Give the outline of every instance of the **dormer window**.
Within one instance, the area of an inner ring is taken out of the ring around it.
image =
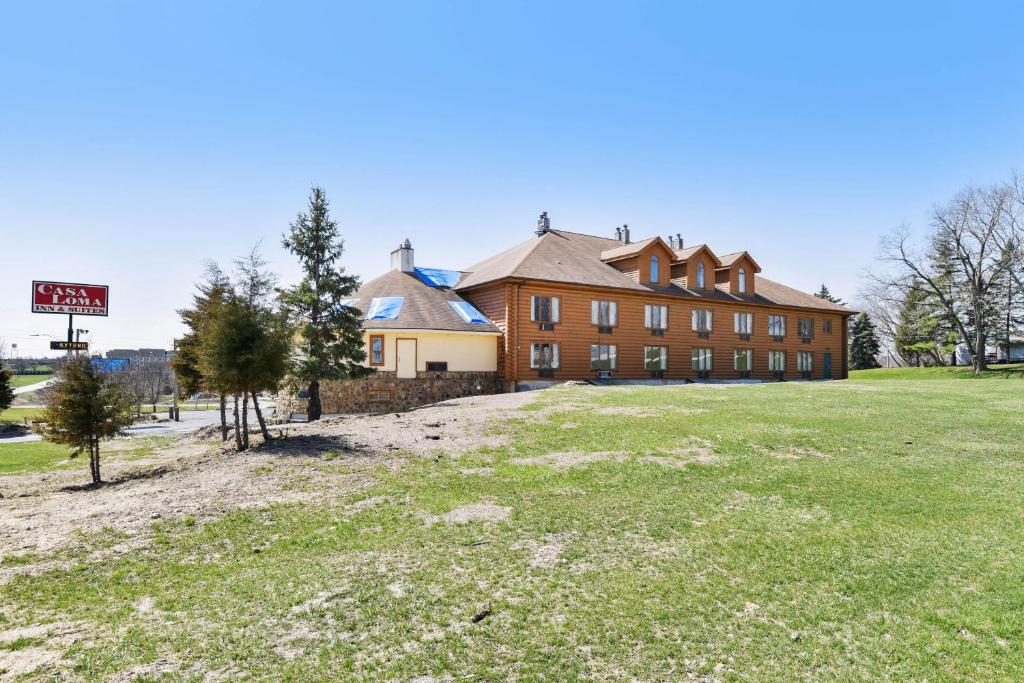
[[[660,276],[659,259],[657,255],[652,255],[650,258],[650,281],[657,284],[660,280]]]
[[[740,267],[738,271],[738,285],[739,293],[742,294],[746,293],[746,272],[744,268]]]
[[[705,288],[705,269],[703,261],[697,263],[697,287],[702,289]]]

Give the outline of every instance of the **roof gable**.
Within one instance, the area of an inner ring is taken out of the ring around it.
[[[677,250],[672,250],[673,256],[673,263],[680,263],[689,261],[696,255],[702,252],[706,252],[709,256],[716,268],[721,267],[721,262],[706,244],[700,244],[685,249]]]
[[[728,268],[735,264],[738,261],[745,258],[753,268],[755,273],[761,273],[761,268],[757,263],[750,255],[748,251],[740,251],[720,256],[721,268]]]

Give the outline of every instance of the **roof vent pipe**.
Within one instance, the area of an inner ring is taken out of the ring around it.
[[[680,233],[676,233],[676,244],[677,244],[676,248],[680,250],[684,248],[683,238],[682,238]]]
[[[540,214],[535,232],[538,237],[542,236],[550,231],[550,221],[546,211]]]
[[[403,272],[413,272],[414,268],[414,251],[408,238],[406,238],[404,242],[395,250],[391,252],[391,266],[392,270],[400,270]]]
[[[671,235],[667,235],[667,240],[670,248],[674,250],[676,249],[675,236]]]
[[[624,244],[630,244],[630,235],[628,225],[624,224],[622,229],[623,231],[623,240]]]
[[[621,227],[617,226],[615,229],[615,238],[616,240],[621,242],[622,240],[622,231]]]

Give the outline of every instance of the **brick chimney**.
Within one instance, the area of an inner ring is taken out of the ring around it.
[[[404,272],[413,272],[414,268],[414,251],[410,241],[407,237],[404,242],[395,250],[391,252],[391,266],[392,270],[398,269]]]

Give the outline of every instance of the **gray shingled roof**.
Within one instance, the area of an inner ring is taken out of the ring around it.
[[[553,230],[543,235],[531,239],[464,270],[465,274],[456,287],[459,291],[507,278],[517,278],[597,286],[638,291],[653,291],[687,298],[818,309],[848,314],[856,313],[852,309],[834,304],[757,275],[755,295],[734,295],[717,289],[700,291],[686,289],[673,285],[662,287],[651,287],[643,285],[601,260],[602,254],[622,246],[618,240],[560,230]],[[676,253],[688,257],[704,245],[696,245]]]
[[[498,333],[498,328],[491,323],[475,324],[465,322],[449,305],[448,301],[465,302],[460,296],[450,289],[429,286],[414,274],[394,269],[364,284],[351,298],[359,300],[354,306],[365,314],[373,297],[404,297],[404,305],[395,320],[364,320],[364,329],[412,329]]]

